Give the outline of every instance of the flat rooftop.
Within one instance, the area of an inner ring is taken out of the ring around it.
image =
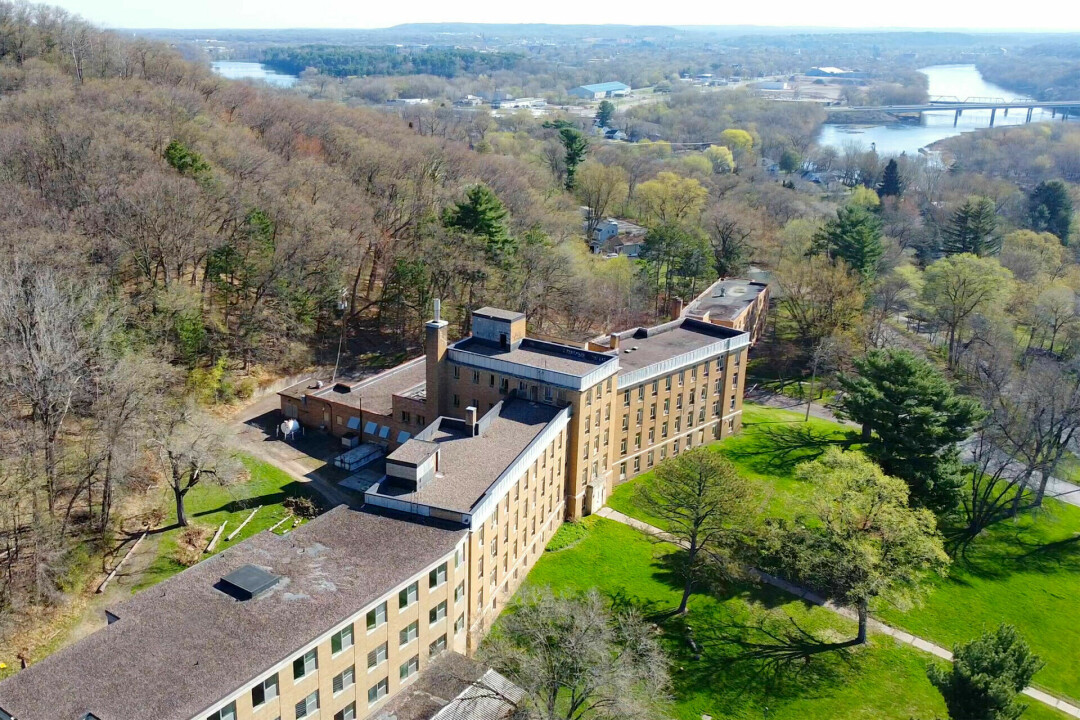
[[[402,458],[419,456],[428,450],[426,443],[436,443],[440,452],[439,472],[419,490],[410,491],[386,480],[371,488],[368,493],[407,502],[468,514],[498,478],[559,413],[560,408],[519,399],[510,399],[502,403],[498,413],[478,436],[469,435],[463,422],[440,417],[431,432],[425,431],[425,440],[409,440],[393,454],[396,458],[400,452]],[[409,446],[414,443],[424,443],[425,447],[413,451]]]
[[[711,319],[716,318],[728,320],[734,320],[751,305],[768,288],[767,284],[744,279],[720,279],[699,296],[686,310],[686,314],[692,317],[703,317],[707,312]]]
[[[82,720],[88,712],[103,720],[189,720],[232,692],[295,655],[298,650],[401,583],[448,554],[465,535],[465,530],[369,510],[353,510],[341,505],[283,537],[264,531],[137,595],[109,611],[120,619],[0,683],[0,708],[21,720]],[[220,579],[246,565],[256,565],[281,578],[275,585],[252,599],[240,601],[220,590]]]
[[[735,338],[744,332],[688,318],[685,318],[650,328],[640,328],[618,333],[620,346],[617,352],[620,364],[620,376],[706,347],[723,340]]]
[[[315,387],[316,380],[310,379],[283,390],[278,394],[300,400],[306,395],[385,416],[393,412],[392,398],[395,394],[422,398],[425,390],[426,378],[425,357],[418,357],[394,368],[353,384],[345,383],[324,384],[322,388]]]
[[[611,360],[610,356],[566,345],[528,338],[523,339],[518,347],[508,349],[475,337],[468,337],[452,345],[453,349],[469,352],[517,364],[548,370],[579,377],[586,375]]]

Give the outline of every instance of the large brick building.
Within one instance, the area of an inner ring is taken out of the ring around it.
[[[437,680],[440,666],[460,668],[530,569],[559,525],[600,508],[615,484],[691,447],[734,433],[740,425],[748,333],[692,318],[612,334],[581,347],[527,337],[525,315],[485,307],[472,315],[472,335],[450,344],[447,323],[438,317],[426,324],[426,355],[357,384],[304,382],[280,393],[282,412],[308,426],[381,447],[386,473],[366,491],[363,509],[340,506],[285,536],[261,533],[108,610],[108,626],[0,683],[0,720],[267,720],[432,717],[452,705],[466,718],[471,685]],[[506,685],[501,677],[471,666],[469,672]],[[485,717],[499,718],[504,708],[484,707]],[[447,697],[433,704],[431,686]]]

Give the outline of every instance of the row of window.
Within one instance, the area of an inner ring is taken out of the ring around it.
[[[671,391],[674,377],[679,387],[684,385],[686,371],[684,370],[674,375],[668,374],[663,380],[666,391]],[[623,393],[623,406],[630,407],[632,389],[625,389]],[[651,395],[655,396],[659,394],[660,379],[658,378],[651,382]],[[646,382],[637,387],[637,399],[642,402],[645,396]],[[715,370],[722,373],[725,356],[715,359]],[[702,363],[702,376],[709,377],[711,363]],[[697,366],[690,367],[690,382],[694,383],[697,379]],[[741,353],[736,353],[734,364],[737,369],[741,363]],[[733,374],[732,387],[737,387],[738,379],[738,371]],[[717,391],[719,393],[720,379],[716,378]]]

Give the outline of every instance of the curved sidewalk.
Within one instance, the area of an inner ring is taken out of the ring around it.
[[[841,607],[810,591],[751,567],[751,572],[763,582],[850,619],[857,619],[854,611],[849,608]],[[953,658],[951,651],[907,632],[871,619],[869,625],[875,631],[892,637],[898,641],[951,662]],[[674,544],[682,544],[676,538],[656,527],[626,515],[605,505],[596,514],[601,517],[630,526],[646,534]],[[1028,687],[1023,690],[1023,694],[1055,709],[1070,717],[1080,718],[1080,707],[1033,687]]]

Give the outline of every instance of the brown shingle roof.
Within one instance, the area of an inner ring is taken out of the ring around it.
[[[21,720],[82,720],[88,711],[102,720],[187,720],[262,674],[367,605],[453,551],[466,532],[375,512],[339,506],[286,536],[263,532],[137,595],[111,611],[119,620],[0,683],[0,708]],[[254,564],[282,577],[278,584],[258,597],[241,602],[215,588],[221,577],[246,564]]]

